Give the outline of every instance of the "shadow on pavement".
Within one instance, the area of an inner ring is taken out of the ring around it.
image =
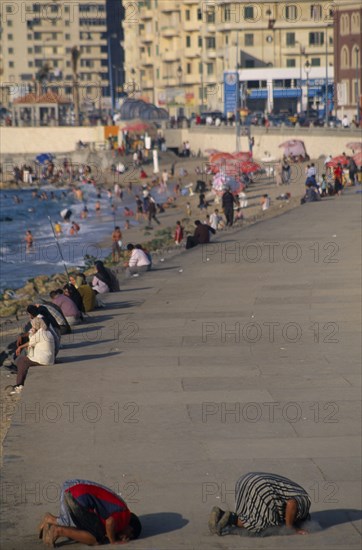
[[[107,358],[115,355],[119,355],[119,352],[109,352],[101,354],[97,354],[83,355],[78,357],[74,357],[70,356],[59,359],[57,357],[57,363],[61,364],[85,361],[89,361],[95,359]]]
[[[354,509],[344,509],[340,508],[340,509],[325,510],[311,513],[312,521],[318,522],[323,529],[329,528],[333,526],[360,520],[362,517],[362,510]],[[308,524],[306,522],[306,529]]]
[[[179,513],[167,512],[158,512],[160,513],[148,514],[140,516],[140,520],[142,524],[142,538],[146,538],[155,535],[167,533],[173,531],[178,530],[186,526],[190,521],[186,519]]]

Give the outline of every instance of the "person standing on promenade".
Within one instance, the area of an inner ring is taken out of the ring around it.
[[[230,191],[229,189],[226,189],[222,196],[222,205],[226,219],[226,226],[230,226],[230,228],[233,224],[234,214],[234,204],[238,204],[234,196]]]
[[[304,535],[308,533],[299,525],[310,518],[309,511],[311,504],[310,498],[304,488],[287,478],[275,474],[251,472],[240,477],[235,486],[235,512],[225,512],[216,506],[212,509],[209,519],[209,528],[211,533],[219,535],[228,534],[228,530],[222,532],[226,528],[235,527],[249,531],[253,535],[259,535],[268,528],[285,525],[285,527],[295,534]]]
[[[112,234],[112,261],[115,262],[119,261],[122,243],[122,233],[119,226],[116,226]]]
[[[184,235],[184,229],[182,226],[180,221],[177,221],[176,224],[175,234],[174,237],[175,243],[176,245],[180,245],[182,242]]]
[[[65,538],[91,546],[106,544],[124,543],[139,538],[142,528],[139,518],[129,510],[127,505],[121,497],[103,485],[87,480],[70,480],[63,483],[60,498],[60,512],[58,517],[47,512],[44,517],[39,527],[39,536],[46,545],[54,546],[58,538]]]

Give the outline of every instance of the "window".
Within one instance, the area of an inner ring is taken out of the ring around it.
[[[33,67],[33,62],[31,61],[29,61],[28,64],[29,67]]]
[[[198,47],[201,47],[201,49],[203,45],[202,41],[202,37],[200,35],[198,38]]]
[[[42,36],[41,38],[41,33],[39,32],[34,32],[34,40],[41,40]]]
[[[254,18],[254,8],[251,6],[246,6],[244,9],[244,19],[247,20],[253,20]]]
[[[192,72],[192,67],[191,63],[187,63],[186,68],[186,72],[187,74],[191,74]]]
[[[351,88],[352,96],[352,103],[355,104],[357,103],[359,97],[360,87],[360,81],[355,79],[351,81],[352,89]]]
[[[69,27],[70,25],[70,21],[68,20],[65,21],[65,26]]]
[[[350,24],[349,15],[347,14],[342,14],[341,16],[340,23],[340,27],[341,25],[340,31],[342,36],[348,35],[350,32]]]
[[[248,34],[248,33],[244,35],[245,37],[245,46],[253,46],[254,44],[254,35],[252,34]]]
[[[41,53],[42,51],[42,47],[40,46],[35,46],[34,48],[34,52],[37,53]]]
[[[186,36],[186,46],[187,48],[191,47],[191,36]]]
[[[161,69],[157,68],[156,73],[156,77],[159,81],[160,77],[160,70]]]
[[[352,34],[359,34],[360,32],[360,15],[358,12],[354,12],[351,16],[351,30]]]
[[[311,58],[311,66],[318,66],[318,68],[321,64],[321,62],[320,58]]]
[[[33,52],[33,48],[27,48],[27,52],[28,54],[32,54]]]
[[[296,60],[294,59],[287,59],[286,62],[286,66],[289,67],[296,67]]]
[[[207,63],[207,75],[213,75],[214,73],[214,64],[212,63]]]
[[[216,47],[216,41],[215,37],[206,37],[206,48],[209,49],[215,49]]]
[[[231,20],[231,7],[229,6],[225,6],[224,9],[224,21],[226,22],[230,22]]]
[[[27,35],[27,39],[30,40],[32,40],[33,36],[31,33],[28,33]]]
[[[287,5],[285,8],[285,17],[286,21],[294,21],[297,19],[298,15],[297,10],[297,6],[292,4],[291,5]]]
[[[14,54],[14,49],[12,48],[8,48],[8,54]]]
[[[6,13],[10,13],[11,14],[13,13],[12,6],[13,5],[7,5],[6,8]]]
[[[14,63],[15,62],[12,61],[8,62],[9,69],[10,68],[14,68]]]
[[[156,55],[159,56],[159,45],[156,45]]]
[[[293,32],[287,32],[286,35],[286,45],[291,47],[295,46],[295,33]]]
[[[12,34],[8,34],[8,39],[9,41],[13,40],[13,35]]]
[[[329,39],[329,45],[333,45],[333,36],[330,36]]]
[[[310,32],[309,35],[309,45],[312,46],[320,46],[324,44],[324,33],[322,32]]]
[[[310,18],[315,21],[320,21],[322,18],[322,6],[319,4],[315,4],[310,6]]]
[[[7,26],[10,27],[14,26],[13,25],[13,21],[12,20],[8,20],[7,22]]]
[[[344,45],[341,51],[341,68],[346,69],[348,69],[350,65],[349,54],[348,46]]]
[[[215,23],[215,9],[211,8],[207,11],[206,17],[207,15],[207,23],[211,24]]]
[[[202,74],[203,72],[203,63],[201,62],[199,62],[199,74]]]
[[[191,13],[189,9],[188,8],[185,12],[186,21],[190,21],[191,19]]]
[[[229,37],[226,33],[225,40],[225,45],[228,45],[229,43]]]
[[[65,34],[65,40],[70,40],[71,39],[71,35],[69,34]]]
[[[250,59],[246,60],[245,61],[245,68],[254,68],[255,66],[255,61]]]
[[[202,21],[202,9],[198,8],[197,11],[197,20]]]

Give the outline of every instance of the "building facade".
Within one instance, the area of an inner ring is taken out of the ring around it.
[[[236,1],[218,0],[211,1],[197,0],[148,0],[130,3],[122,0],[125,8],[124,29],[124,39],[126,78],[127,87],[145,99],[167,108],[173,114],[183,111],[187,114],[208,109],[223,109],[223,75],[225,71],[237,69],[286,68],[300,68],[308,58],[310,66],[322,68],[333,64],[333,4],[324,0],[319,2],[303,1],[296,3],[281,1],[256,3],[245,0]]]
[[[362,74],[361,64],[362,58],[362,7],[360,2],[337,1],[337,7],[335,29],[335,51],[334,55],[335,77],[335,85],[337,92],[337,106],[339,114],[346,113],[353,119],[355,117],[361,120],[362,98],[361,86]]]
[[[97,0],[93,2],[86,0],[69,1],[57,0],[50,2],[46,0],[11,2],[3,0],[0,6],[0,73],[3,96],[8,95],[10,100],[15,99],[27,92],[36,90],[37,82],[61,94],[72,94],[74,75],[72,52],[76,48],[79,52],[76,78],[79,84],[81,103],[89,104],[89,108],[102,106],[102,97],[115,98],[124,84],[123,51],[121,44],[123,37],[123,29],[121,23],[123,12],[121,0]]]

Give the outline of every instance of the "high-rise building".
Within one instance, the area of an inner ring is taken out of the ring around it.
[[[0,78],[3,92],[10,91],[10,98],[14,99],[30,90],[35,90],[37,82],[60,93],[71,94],[74,75],[72,60],[72,51],[75,47],[79,52],[77,78],[81,91],[81,102],[90,103],[100,100],[101,91],[103,97],[114,98],[114,103],[123,86],[124,80],[123,62],[124,58],[121,43],[123,39],[123,29],[121,24],[123,13],[122,0],[97,0],[93,2],[86,0],[45,0],[13,2],[3,0],[0,5]]]
[[[169,109],[172,114],[184,111],[188,114],[204,109],[221,109],[223,104],[223,71],[239,68],[301,68],[307,59],[312,67],[324,67],[328,56],[330,65],[333,61],[333,35],[334,5],[325,0],[317,2],[306,0],[296,3],[281,0],[272,2],[264,1],[258,3],[245,0],[182,0],[146,0],[132,3],[123,0],[125,11],[124,24],[124,39],[126,78],[127,86],[145,99]]]

